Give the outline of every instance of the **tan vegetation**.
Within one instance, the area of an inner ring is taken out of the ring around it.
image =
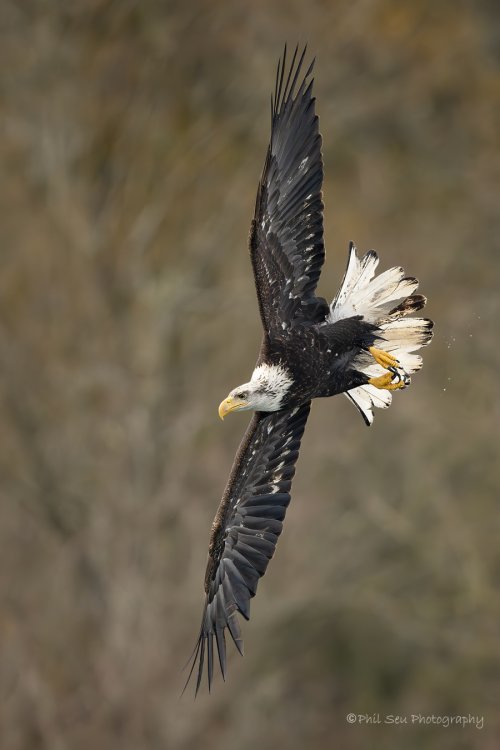
[[[496,2],[361,0],[161,2],[157,0],[5,1],[1,4],[0,369],[0,747],[4,750],[110,750],[270,748],[494,748],[499,746],[500,659],[498,397],[500,114],[500,14]],[[216,406],[229,389],[250,375],[261,334],[246,247],[248,229],[269,132],[269,100],[277,60],[284,42],[306,41],[317,58],[316,89],[324,143],[327,262],[319,292],[333,297],[343,271],[349,239],[380,252],[383,266],[401,264],[420,279],[437,332],[415,384],[367,429],[345,398],[316,404],[306,432],[283,537],[252,608],[252,622],[244,630],[247,656],[229,660],[229,685],[216,684],[213,694],[177,701],[201,613],[203,576],[210,525],[246,422],[244,414],[220,423]],[[431,726],[349,726],[346,713],[484,715],[484,729]]]

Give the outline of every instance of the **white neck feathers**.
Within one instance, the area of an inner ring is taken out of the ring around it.
[[[293,382],[289,371],[281,365],[269,365],[264,363],[255,368],[249,385],[252,391],[252,408],[261,411],[275,411],[279,409]]]

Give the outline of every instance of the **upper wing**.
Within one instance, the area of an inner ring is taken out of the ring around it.
[[[265,572],[269,561],[273,555],[287,507],[290,501],[290,489],[301,440],[310,407],[310,403],[299,407],[266,414],[258,413],[253,417],[238,451],[224,495],[213,524],[209,547],[209,556],[205,579],[206,596],[200,632],[186,686],[198,661],[196,692],[198,691],[203,673],[206,653],[209,690],[213,676],[214,636],[223,679],[226,672],[225,630],[228,629],[239,652],[243,654],[243,645],[237,612],[249,619],[250,599],[255,595],[258,581]]]
[[[286,47],[283,58],[278,65],[275,94],[272,104],[272,118],[271,139],[257,195],[255,214],[250,233],[250,251],[261,316],[265,332],[269,336],[280,334],[298,318],[316,322],[323,320],[328,311],[325,300],[314,297],[314,293],[324,260],[322,187],[323,173],[319,127],[312,94],[313,79],[308,83],[314,60],[296,89],[305,53],[305,47],[298,61],[296,48],[285,83]]]

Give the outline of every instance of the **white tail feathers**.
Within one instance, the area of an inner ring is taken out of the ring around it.
[[[392,392],[385,390],[378,389],[369,384],[352,389],[345,394],[358,409],[367,425],[371,425],[374,419],[373,408],[376,407],[385,409],[389,407],[392,402]]]
[[[429,343],[432,337],[432,321],[422,318],[409,318],[405,316],[422,308],[426,303],[425,297],[414,294],[418,287],[418,279],[407,277],[401,267],[394,267],[375,277],[375,272],[379,262],[377,254],[371,249],[360,260],[357,255],[356,247],[350,243],[348,264],[340,290],[331,305],[327,323],[357,315],[380,328],[380,337],[375,340],[374,346],[392,354],[399,362],[402,369],[410,375],[422,367],[422,358],[413,352]],[[367,424],[373,423],[373,407],[387,408],[392,402],[392,392],[367,384],[350,390],[345,394],[358,408]],[[357,369],[373,378],[385,372],[384,368],[376,363],[368,352],[363,352],[355,362]]]
[[[329,322],[361,314],[366,321],[373,323],[377,323],[393,310],[399,302],[411,296],[418,286],[418,280],[412,277],[405,277],[404,270],[400,267],[394,267],[375,277],[375,272],[379,262],[378,256],[374,250],[368,251],[363,258],[359,259],[354,244],[350,243],[348,264],[340,290],[330,307]]]

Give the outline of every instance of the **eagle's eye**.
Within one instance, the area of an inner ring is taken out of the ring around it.
[[[235,393],[235,397],[241,400],[246,400],[248,395],[246,392],[242,391],[237,391],[239,392]]]

